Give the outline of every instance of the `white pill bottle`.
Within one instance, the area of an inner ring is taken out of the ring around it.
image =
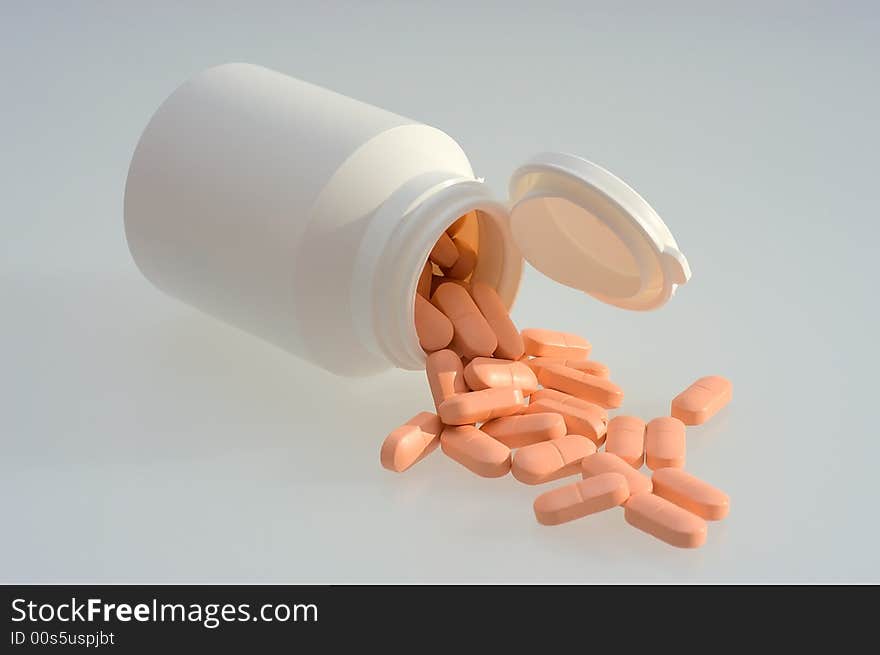
[[[544,153],[524,163],[512,174],[509,199],[498,200],[474,173],[462,148],[445,132],[262,67],[236,63],[206,69],[182,85],[161,105],[145,129],[134,152],[126,184],[124,207],[126,238],[134,260],[145,276],[163,291],[335,373],[356,377],[390,368],[419,369],[425,364],[413,323],[415,287],[430,249],[445,229],[470,211],[478,237],[478,257],[473,279],[492,285],[510,307],[520,284],[524,259],[554,280],[626,309],[651,309],[662,305],[690,275],[687,263],[662,220],[639,195],[611,173],[579,157],[558,153]]]

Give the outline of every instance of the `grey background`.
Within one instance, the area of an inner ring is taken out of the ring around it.
[[[572,581],[880,581],[877,485],[877,205],[880,24],[875,3],[483,3],[2,3],[0,9],[2,252],[0,259],[0,519],[0,581],[14,582],[87,581]],[[377,450],[385,433],[430,402],[421,374],[393,372],[365,380],[337,379],[158,293],[137,272],[125,247],[121,213],[124,179],[135,142],[154,109],[178,83],[206,66],[232,60],[259,63],[438,126],[456,137],[495,190],[503,195],[509,173],[532,152],[559,149],[582,154],[620,174],[658,208],[691,263],[694,279],[660,312],[636,314],[610,308],[528,270],[513,317],[522,326],[544,326],[584,333],[627,393],[626,411],[648,417],[666,412],[669,399],[698,375],[721,373],[735,381],[735,402],[708,425],[689,432],[689,469],[731,493],[732,511],[699,551],[677,551],[630,528],[616,511],[553,529],[537,526],[530,510],[537,488],[475,477],[439,453],[400,477],[380,469]]]

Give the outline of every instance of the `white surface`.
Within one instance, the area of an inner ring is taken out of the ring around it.
[[[178,7],[141,13],[120,4],[41,9],[24,2],[0,19],[0,67],[6,86],[0,172],[3,187],[0,342],[2,350],[0,493],[0,580],[26,582],[77,581],[880,581],[880,532],[876,524],[878,314],[874,267],[880,230],[872,213],[880,105],[875,79],[880,43],[876,9],[852,5],[718,6],[705,15],[699,4],[573,10],[566,5],[475,7],[462,11],[382,4],[212,9]],[[540,527],[530,514],[536,490],[509,479],[480,480],[437,453],[405,475],[391,475],[377,464],[384,433],[429,404],[429,393],[419,373],[392,373],[360,381],[337,379],[158,293],[134,268],[122,237],[122,194],[128,161],[140,131],[157,104],[178,81],[215,62],[256,61],[441,127],[455,136],[499,195],[516,163],[541,150],[577,151],[623,176],[658,210],[687,254],[694,277],[662,310],[639,314],[614,309],[527,271],[514,317],[522,327],[544,326],[584,333],[627,393],[625,410],[648,418],[664,412],[671,397],[698,376],[719,372],[734,380],[734,402],[706,427],[689,431],[688,469],[731,493],[732,511],[699,551],[676,551],[628,527],[617,511],[556,528]]]

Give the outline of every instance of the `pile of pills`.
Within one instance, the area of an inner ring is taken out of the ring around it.
[[[415,324],[421,346],[427,352],[426,373],[436,412],[421,412],[389,434],[381,447],[380,462],[387,469],[401,473],[437,449],[479,476],[494,478],[511,474],[517,481],[534,486],[578,475],[583,478],[537,496],[532,509],[539,524],[557,525],[622,505],[627,523],[676,547],[700,547],[707,537],[707,521],[718,521],[728,514],[729,500],[725,493],[684,470],[686,459],[686,425],[702,425],[732,399],[732,384],[720,376],[701,377],[672,401],[670,415],[649,420],[619,414],[609,421],[608,411],[622,406],[624,394],[604,364],[589,359],[591,344],[581,336],[542,329],[517,329],[493,287],[470,280],[478,258],[477,250],[458,235],[472,214],[456,221],[437,241],[419,278],[415,303]],[[639,470],[644,466],[652,471],[650,476]]]

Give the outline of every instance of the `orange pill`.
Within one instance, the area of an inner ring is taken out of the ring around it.
[[[652,473],[653,493],[706,520],[721,520],[729,513],[729,498],[727,494],[704,481],[679,468],[661,468]]]
[[[519,413],[524,405],[524,398],[520,390],[512,387],[504,388],[491,388],[483,390],[457,394],[443,401],[438,408],[438,412],[443,423],[447,425],[461,425],[477,423],[500,417]]]
[[[493,354],[497,357],[514,360],[518,360],[524,356],[524,345],[522,337],[510,317],[506,307],[494,288],[484,283],[476,282],[471,286],[471,294],[476,304],[495,334],[497,341],[497,347]]]
[[[554,365],[540,367],[537,374],[539,382],[545,387],[566,393],[606,408],[617,408],[623,403],[623,391],[615,384],[608,379],[593,375],[563,366]]]
[[[561,437],[566,434],[566,427],[563,417],[556,413],[534,413],[509,416],[496,419],[484,423],[480,429],[510,448],[520,448],[544,441]]]
[[[646,426],[645,443],[645,460],[647,467],[653,470],[666,467],[683,468],[686,460],[686,427],[679,419],[672,417],[660,417],[651,420]]]
[[[475,212],[469,212],[458,219],[448,228],[447,228],[446,232],[450,237],[454,237],[459,234],[464,227],[468,219],[472,217],[476,220]]]
[[[478,475],[485,477],[500,477],[507,474],[511,465],[511,452],[509,448],[473,426],[451,426],[444,429],[441,434],[440,441],[443,452],[447,455]]]
[[[390,433],[383,442],[380,453],[380,460],[383,467],[396,472],[401,472],[409,468],[435,450],[439,444],[439,437],[443,427],[438,415],[428,412],[421,412]]]
[[[469,392],[463,374],[464,368],[460,358],[454,351],[446,349],[428,355],[426,362],[426,374],[436,409],[446,400],[457,394]]]
[[[415,298],[415,307],[414,318],[415,326],[421,347],[428,353],[443,349],[452,341],[454,329],[451,321],[438,309],[418,293]]]
[[[502,359],[478,357],[469,362],[464,373],[466,381],[471,390],[479,390],[498,387],[515,387],[520,389],[525,397],[538,389],[538,380],[530,368],[522,362]]]
[[[465,280],[473,271],[475,267],[477,259],[477,253],[467,244],[455,238],[453,241],[458,251],[458,256],[455,263],[452,267],[442,269],[446,278]]]
[[[522,411],[527,414],[538,412],[551,412],[561,414],[566,424],[568,433],[584,435],[599,445],[604,441],[607,425],[607,413],[600,407],[570,396],[570,400],[559,400],[548,398],[534,400]]]
[[[626,478],[631,494],[644,494],[652,492],[652,483],[650,478],[636,470],[616,455],[606,452],[599,452],[585,458],[582,462],[582,473],[584,478],[592,477],[609,472],[617,472]]]
[[[433,275],[431,279],[430,298],[434,298],[433,297],[440,285],[447,283],[455,284],[463,288],[469,292],[470,286],[468,282],[462,280],[458,280],[447,278],[441,275]]]
[[[520,448],[513,457],[511,471],[514,477],[521,482],[532,485],[540,484],[580,473],[582,459],[596,452],[596,446],[592,440],[580,435],[570,434],[562,437]]]
[[[565,359],[587,359],[591,348],[590,343],[579,335],[542,329],[530,328],[522,331],[521,335],[523,340],[526,354],[535,357],[559,357]]]
[[[494,332],[477,307],[467,290],[456,284],[447,282],[439,286],[432,298],[432,303],[446,315],[452,323],[454,328],[454,334],[451,347],[468,359],[491,356],[497,347],[497,340]]]
[[[527,364],[537,373],[538,369],[545,366],[556,365],[560,365],[607,379],[610,375],[608,367],[604,364],[595,360],[577,360],[554,357],[538,357],[525,360]]]
[[[682,548],[697,548],[705,542],[707,531],[707,524],[702,518],[657,495],[645,493],[633,495],[624,504],[626,521],[635,527],[671,545]]]
[[[697,380],[684,391],[674,398],[671,405],[671,415],[688,425],[701,425],[712,417],[732,399],[732,382],[720,376],[707,376]]]
[[[418,280],[417,285],[417,293],[423,297],[429,300],[431,295],[432,266],[430,261],[426,261]]]
[[[459,255],[459,252],[450,236],[444,232],[440,237],[431,251],[429,255],[429,260],[443,268],[448,268],[454,265]]]
[[[610,420],[607,427],[605,447],[606,452],[616,455],[636,469],[640,468],[644,462],[645,440],[645,432],[646,426],[644,421],[637,417],[620,415],[615,417]]]
[[[630,494],[625,476],[610,472],[562,486],[542,494],[534,501],[533,508],[537,521],[544,525],[557,525],[619,506],[626,501]]]

